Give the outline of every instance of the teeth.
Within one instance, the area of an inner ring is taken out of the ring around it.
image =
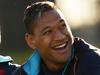
[[[65,43],[63,44],[62,44],[58,46],[54,47],[57,48],[62,48],[67,44]]]

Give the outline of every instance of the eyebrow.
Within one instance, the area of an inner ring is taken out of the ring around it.
[[[65,20],[62,19],[58,20],[58,23],[65,22],[63,21]]]
[[[45,27],[40,31],[42,32],[46,31],[45,30],[50,28],[51,27],[47,26]]]
[[[41,31],[42,32],[45,30],[50,28],[50,26],[48,26],[44,27]],[[60,23],[64,23],[64,21],[65,20],[61,19],[56,22]]]
[[[58,20],[58,23],[63,23],[64,21],[65,20],[62,19]]]

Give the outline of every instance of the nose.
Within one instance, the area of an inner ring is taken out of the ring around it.
[[[60,31],[56,31],[53,37],[54,40],[57,41],[61,41],[65,39],[66,37],[66,35]]]

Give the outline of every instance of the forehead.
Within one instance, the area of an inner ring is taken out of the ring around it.
[[[59,22],[61,20],[65,20],[65,19],[62,13],[58,10],[50,10],[45,12],[44,12],[41,17],[40,17],[38,21],[38,25],[39,25],[43,26],[41,25],[46,26],[43,24],[48,24],[55,23]]]
[[[45,12],[38,18],[37,24],[33,30],[33,32],[40,32],[40,34],[42,30],[48,27],[50,28],[54,28],[60,25],[58,24],[66,21],[65,20],[62,14],[59,10],[49,10]]]

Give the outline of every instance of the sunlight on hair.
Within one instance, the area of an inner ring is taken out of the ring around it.
[[[97,19],[97,14],[96,9],[97,11],[96,6],[96,0],[56,0],[57,5],[62,11],[67,19],[71,26],[71,27],[76,28],[81,26],[82,25],[94,25]]]

